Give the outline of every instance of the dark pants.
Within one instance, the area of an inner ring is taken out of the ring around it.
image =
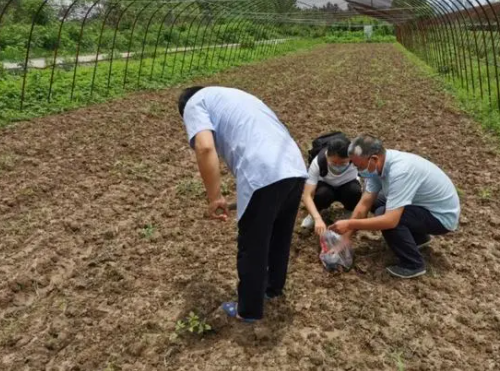
[[[238,290],[238,309],[239,315],[245,318],[259,319],[263,317],[263,309],[264,293],[272,297],[282,294],[286,279],[289,255],[294,226],[303,190],[305,180],[301,178],[291,178],[279,181],[254,192],[248,206],[238,224],[238,243],[237,266],[239,279]]]
[[[396,228],[382,231],[384,238],[391,249],[400,260],[400,266],[410,269],[419,269],[425,266],[424,260],[417,246],[425,242],[429,235],[442,235],[449,232],[427,209],[418,206],[410,205],[405,207],[399,223]],[[377,216],[383,215],[385,211],[386,198],[380,195],[371,211]]]
[[[362,194],[361,186],[359,182],[355,179],[338,187],[334,187],[322,181],[318,182],[314,198],[314,202],[318,211],[328,208],[333,202],[337,201],[341,202],[346,210],[353,211],[360,199]]]

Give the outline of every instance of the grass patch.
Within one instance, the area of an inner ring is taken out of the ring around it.
[[[65,111],[90,104],[102,102],[117,98],[134,91],[156,90],[176,85],[199,77],[212,75],[229,68],[265,60],[277,56],[300,50],[306,50],[324,42],[322,38],[292,39],[284,43],[273,44],[257,43],[243,47],[214,48],[170,54],[158,53],[157,58],[148,55],[141,61],[138,54],[128,59],[117,59],[113,61],[100,61],[96,63],[79,64],[76,68],[74,63],[55,69],[52,83],[52,69],[29,69],[26,74],[26,81],[24,97],[22,91],[24,76],[23,71],[0,71],[0,127],[13,122]],[[159,114],[161,109],[157,106],[151,106],[151,114]],[[24,104],[21,111],[21,100]]]
[[[436,71],[416,55],[405,48],[400,44],[395,45],[410,61],[418,67],[419,71],[437,81],[442,88],[455,99],[459,108],[467,113],[480,123],[484,128],[498,137],[500,137],[500,113],[495,104],[495,100],[491,105],[488,99],[484,97],[476,96],[466,90],[459,81],[450,79],[443,76],[444,71]]]

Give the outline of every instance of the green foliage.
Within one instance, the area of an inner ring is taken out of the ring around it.
[[[366,42],[379,43],[387,43],[396,42],[395,35],[387,35],[383,33],[386,31],[382,31],[375,29],[370,40],[367,40],[364,31],[333,31],[329,35],[325,37],[325,41],[329,43],[362,43]]]
[[[172,334],[171,339],[175,339],[183,334],[188,333],[199,335],[203,335],[208,332],[212,330],[212,326],[207,323],[205,319],[202,320],[198,315],[191,311],[185,319],[176,321],[175,332]]]
[[[193,179],[187,179],[180,181],[176,187],[176,194],[191,197],[199,197],[204,194],[205,190],[204,186],[201,181]]]
[[[405,365],[402,352],[393,352],[391,355],[391,357],[396,365],[397,371],[405,371]]]
[[[165,49],[159,49],[154,61],[153,50],[146,50],[143,61],[136,57],[129,59],[128,64],[122,57],[114,59],[113,64],[109,61],[100,61],[96,67],[94,63],[80,63],[75,73],[74,61],[55,69],[50,101],[48,99],[52,69],[28,69],[26,77],[26,90],[23,111],[19,110],[20,106],[23,77],[23,71],[0,71],[0,125],[79,107],[91,103],[101,102],[136,90],[157,89],[175,85],[199,76],[207,76],[231,67],[266,59],[270,57],[310,47],[322,42],[321,39],[300,39],[274,45],[256,42],[253,48],[240,48],[236,46],[189,51],[169,54],[165,57]],[[75,84],[73,90],[73,77]]]
[[[144,226],[144,227],[141,231],[141,236],[146,239],[150,239],[153,235],[156,230],[156,229],[152,224],[148,224]]]
[[[45,57],[52,56],[57,46],[59,56],[74,56],[78,48],[81,55],[90,54],[95,54],[99,45],[101,53],[108,52],[112,49],[120,52],[127,52],[131,43],[133,50],[141,47],[145,40],[145,49],[155,49],[158,40],[158,47],[178,47],[224,43],[237,43],[243,40],[264,40],[284,38],[295,36],[304,37],[323,37],[325,32],[324,27],[317,27],[299,26],[286,24],[275,27],[243,22],[230,22],[215,24],[205,28],[195,25],[191,28],[182,22],[173,27],[156,24],[151,25],[146,34],[146,24],[137,24],[132,37],[131,29],[122,28],[121,22],[118,30],[107,24],[101,35],[102,19],[89,20],[81,33],[81,22],[69,20],[65,22],[59,39],[60,22],[53,22],[42,25],[35,25],[31,38],[30,49],[30,58]],[[0,32],[0,60],[25,60],[31,28],[31,23],[14,23],[2,21]]]
[[[489,84],[491,88],[491,98],[488,88],[488,76],[486,73],[486,63],[482,61],[479,63],[473,59],[472,67],[469,65],[467,76],[464,68],[461,73],[457,61],[448,58],[444,60],[440,58],[439,63],[434,54],[426,54],[419,50],[415,50],[415,54],[398,44],[399,49],[426,74],[439,79],[438,80],[447,91],[456,98],[459,103],[461,108],[470,114],[484,126],[488,130],[500,136],[500,115],[499,104],[496,89],[496,79],[495,74],[490,71],[490,79]],[[481,96],[479,90],[482,84],[483,96]],[[475,92],[471,91],[473,83],[475,88]],[[478,77],[481,69],[481,79]],[[447,45],[441,45],[444,49]],[[460,78],[460,72],[462,75],[463,79]],[[437,50],[431,48],[428,50]]]

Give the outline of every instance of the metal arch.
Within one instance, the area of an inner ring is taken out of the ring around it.
[[[456,58],[455,60],[459,60],[457,54],[455,41],[454,34],[453,30],[451,26],[451,22],[447,16],[445,10],[436,3],[431,0],[427,0],[438,7],[438,9],[434,9],[440,16],[435,18],[439,19],[444,26],[443,34],[447,41],[452,40],[453,50]],[[454,65],[454,60],[452,53],[452,50],[448,48],[449,55],[450,59],[449,62]],[[452,79],[455,80],[455,68],[451,68]],[[442,29],[439,26],[438,29]],[[412,22],[407,22],[410,24]]]
[[[489,29],[491,38],[492,46],[492,50],[494,58],[494,63],[495,75],[497,95],[497,101],[498,109],[500,109],[500,84],[498,72],[498,66],[496,60],[496,51],[493,33],[489,17],[486,13],[482,4],[477,0],[476,0],[481,8],[485,14]],[[489,0],[486,0],[487,3],[494,15],[497,23],[497,28],[500,28],[500,24],[498,18],[494,9]],[[488,67],[489,63],[488,58],[486,56],[486,64]],[[490,93],[490,103],[491,101],[491,91]],[[490,80],[488,77],[488,81]]]
[[[446,20],[450,31],[449,34],[451,34],[451,40],[452,40],[456,58],[455,61],[458,62],[459,67],[458,68],[460,76],[460,80],[463,86],[462,65],[462,61],[460,55],[460,48],[458,48],[458,54],[455,39],[455,32],[456,24],[450,19],[447,11],[441,5],[438,0],[435,1],[431,0],[426,0],[431,4],[438,8],[437,10],[441,18]],[[450,61],[454,60],[450,54]],[[452,76],[454,72],[454,69],[452,69]],[[450,36],[447,36],[448,41]],[[463,42],[462,45],[463,47]]]
[[[276,53],[277,46],[277,42],[274,42],[274,46],[272,41],[268,43],[266,43],[262,49],[262,53],[260,54],[264,55],[269,52],[269,49],[272,49],[274,54]],[[286,23],[280,17],[279,21],[277,20],[273,23],[271,28],[271,32],[278,29],[278,22],[283,23],[281,24]],[[326,27],[326,19],[324,24],[320,23],[322,27]],[[274,14],[273,17],[278,17],[278,14]],[[290,50],[288,49],[285,51],[287,52]],[[273,36],[271,36],[271,40],[268,41],[271,41]],[[313,24],[316,25],[317,27],[317,24]]]
[[[469,49],[470,45],[469,33],[467,31],[467,22],[462,12],[458,6],[454,3],[451,4],[456,8],[456,9],[459,14],[461,19],[463,20],[464,26],[463,30],[465,31],[467,38],[467,45],[468,47],[466,48],[462,46],[464,54],[464,60],[465,58],[465,54],[468,50],[470,67],[471,76],[471,80],[473,92],[474,95],[475,93],[474,72],[474,68],[472,60],[472,55]],[[471,20],[470,15],[466,7],[462,4],[463,9],[465,10],[470,19],[472,24],[472,18]],[[467,69],[466,71],[467,92],[469,89],[467,73]],[[462,39],[462,44],[463,42],[463,37]],[[477,43],[476,41],[476,45],[477,47]],[[475,38],[475,33],[474,36]]]
[[[263,16],[265,17],[257,20],[264,20],[264,22],[267,22],[268,20],[272,20],[274,14],[271,13]],[[236,59],[241,59],[241,56],[243,52],[243,48],[241,46],[243,44],[244,40],[243,40],[238,43],[240,43],[240,48],[238,53]],[[247,26],[247,24],[253,24],[255,21],[255,19],[252,19],[250,16],[249,19],[245,22],[244,23],[246,28]],[[270,23],[271,27],[275,27],[275,23]],[[242,33],[241,31],[240,36],[243,32],[243,26],[242,28]]]
[[[463,12],[465,11],[471,21],[471,25],[473,28],[474,44],[476,51],[478,77],[479,79],[479,89],[482,98],[483,96],[483,86],[480,55],[476,32],[476,27],[473,26],[471,12],[472,11],[476,14],[478,21],[484,24],[478,11],[478,6],[482,10],[490,31],[490,37],[492,42],[493,56],[495,60],[495,78],[498,82],[498,73],[496,59],[495,41],[491,31],[492,29],[490,19],[484,7],[480,2],[476,1],[476,6],[468,0],[467,1],[471,8],[468,8],[463,5],[464,11],[462,11],[454,4],[457,11],[450,14],[447,12],[435,18],[441,21],[445,20],[447,24],[455,23],[454,28],[456,28],[461,19],[464,25],[462,32],[467,32],[467,39],[468,49],[464,47],[462,41],[462,51],[464,58],[467,50],[469,54],[469,61],[471,68],[471,80],[474,85],[475,79],[473,73],[474,67],[472,63],[472,58],[470,48],[470,39],[467,31],[468,27]],[[489,97],[491,105],[491,77],[489,69],[488,55],[486,43],[486,31],[482,30],[481,35],[485,52],[486,60],[486,70]],[[491,11],[496,13],[494,8],[488,1],[488,5],[491,9]],[[499,91],[499,85],[497,81],[497,96],[500,96]],[[454,23],[451,19],[452,15],[455,18]],[[452,76],[454,77],[455,71],[452,69]],[[456,54],[456,45],[454,44],[455,56]],[[468,76],[466,72],[466,81],[468,81]],[[461,75],[462,85],[463,83],[463,78]],[[463,65],[466,66],[466,59]],[[476,89],[473,85],[473,91]],[[441,4],[437,5],[442,8]],[[435,29],[439,32],[439,28]],[[500,107],[500,99],[499,101],[499,109]],[[440,44],[444,44],[442,41]],[[445,46],[442,47],[444,50]]]
[[[253,3],[249,3],[244,7],[239,10],[241,12],[241,11],[245,12],[249,9],[253,8],[253,7],[262,5],[264,2],[264,0],[260,0],[258,1]],[[237,14],[230,17],[228,23],[224,29],[224,32],[222,36],[222,40],[226,39],[227,30],[228,30],[230,24],[232,23],[233,19],[236,19],[241,13]],[[214,46],[214,52],[211,59],[210,64],[211,69],[213,67],[214,59],[216,53],[215,52],[217,46]],[[222,48],[219,49],[217,64],[220,61],[222,52]],[[220,32],[221,28],[219,28],[216,36],[216,40],[218,40],[220,35]],[[227,50],[228,46],[224,49],[225,51],[225,55]],[[227,41],[226,44],[228,44]]]
[[[166,47],[164,56],[164,60],[162,68],[161,78],[163,78],[167,64],[167,57],[169,49],[172,39],[172,35],[173,29],[177,21],[184,13],[187,9],[191,8],[194,3],[190,2],[186,2],[187,6],[182,9],[181,9],[180,13],[176,15],[171,25],[170,31],[170,35],[169,40]],[[173,64],[175,67],[176,55],[177,57],[178,46],[180,39],[180,31],[179,34],[176,47],[176,48],[174,56],[174,60]],[[192,8],[191,11],[187,14],[189,15],[193,12]]]
[[[10,5],[14,0],[8,0],[8,1],[0,13],[0,26],[1,26],[1,22],[3,18],[3,17],[7,10]],[[0,33],[1,31],[1,27],[0,28]]]
[[[91,7],[88,9],[82,21],[82,25],[80,29],[80,31],[75,58],[75,65],[72,84],[70,96],[70,101],[73,101],[74,95],[74,90],[75,88],[77,71],[79,58],[80,48],[81,43],[83,35],[85,24],[88,18],[88,17],[94,8],[101,0],[95,0]]]
[[[90,95],[89,100],[91,100],[93,96],[94,89],[95,83],[95,79],[97,72],[100,51],[102,39],[102,37],[106,23],[107,20],[112,11],[115,9],[118,4],[119,3],[115,3],[111,6],[110,6],[105,15],[102,24],[97,44],[97,49],[95,58],[95,62],[92,79],[91,86]],[[109,81],[108,84],[109,86]]]
[[[215,17],[216,21],[214,22],[210,32],[209,40],[211,40],[213,35],[214,29],[216,27],[217,23],[220,19],[224,19],[225,16],[231,14],[229,10],[225,7],[223,7],[220,12],[219,11],[218,17]],[[214,45],[213,52],[211,60],[211,64],[216,53],[217,48],[219,47],[217,44],[220,35],[220,31],[222,27],[218,27],[215,37],[215,40],[213,40]],[[207,50],[206,57],[205,55],[204,65],[208,65],[208,58],[210,54],[210,45]],[[197,68],[200,69],[201,60],[200,58]],[[251,6],[246,5],[248,6],[240,9],[247,9]],[[262,2],[263,1],[258,1],[259,6]],[[226,12],[226,14],[223,13]]]
[[[458,69],[460,80],[463,85],[463,79],[461,61],[460,56],[458,51],[457,53],[457,44],[455,41],[455,33],[454,31],[455,25],[449,17],[449,16],[443,7],[440,5],[438,0],[437,0],[432,3],[438,7],[442,10],[441,16],[442,20],[443,18],[447,21],[446,25],[448,26],[449,30],[449,34],[451,34],[451,40],[453,44],[453,48],[455,56],[455,61],[458,62]],[[455,69],[453,67],[452,71],[452,75],[454,78],[454,73]],[[451,50],[450,52],[450,61],[454,60],[451,56]],[[449,37],[448,35],[448,40],[450,40]],[[427,1],[431,1],[433,0],[429,0]]]
[[[207,31],[211,23],[212,25],[210,32],[209,41],[210,43],[210,38],[212,35],[213,28],[214,28],[217,22],[220,18],[219,15],[224,11],[227,9],[223,7],[223,8],[219,10],[215,16],[213,17],[212,22],[208,22],[204,29],[203,34],[202,41],[201,39],[200,57],[198,61],[197,69],[199,70],[201,63],[202,57],[201,55],[203,51],[204,47]],[[206,64],[208,57],[210,49],[210,45],[209,45],[205,54],[205,64]],[[193,70],[192,69],[194,58],[194,53],[193,53],[190,64],[189,71]],[[196,47],[196,43],[195,41],[195,45]],[[200,25],[201,27],[201,22]]]
[[[479,81],[480,87],[480,93],[482,99],[484,94],[483,91],[482,81],[481,70],[481,64],[478,46],[476,44],[476,54],[478,62]],[[474,11],[478,19],[480,19],[480,15],[478,11],[476,6],[469,0],[466,0],[471,7]],[[482,37],[483,41],[483,45],[486,51],[486,37],[484,32],[481,32]],[[488,82],[489,80],[489,69],[488,64],[486,64],[487,70]],[[475,35],[475,28],[473,31]]]
[[[56,48],[54,52],[53,62],[50,81],[48,94],[47,99],[50,104],[51,97],[54,78],[55,70],[57,63],[57,59],[62,32],[63,26],[72,9],[76,4],[76,3],[81,0],[74,0],[67,9],[63,16],[61,20],[59,29],[58,34],[57,44]]]
[[[251,13],[249,11],[245,11],[245,12],[238,14],[240,19],[237,23],[236,26],[236,30],[240,30],[236,39],[236,44],[239,44],[240,39],[242,31],[242,28],[240,29],[242,23],[246,21],[246,20],[245,16],[249,13]],[[226,62],[226,56],[227,58],[227,65],[229,65],[231,61],[232,57],[233,48],[231,44],[228,44],[224,52],[224,59]],[[255,6],[260,5],[263,3],[261,2],[255,4]],[[223,37],[225,38],[225,34],[227,33],[227,28],[229,27],[226,27],[225,33]],[[229,56],[227,57],[227,54],[228,49],[230,49]],[[233,18],[236,19],[236,17]]]
[[[142,68],[144,55],[145,47],[150,26],[151,26],[152,21],[157,14],[167,3],[165,1],[163,4],[159,6],[151,16],[148,22],[146,27],[146,31],[143,40],[141,53],[140,62],[138,76],[137,83],[137,87],[141,86],[140,85],[140,83]]]
[[[213,34],[213,31],[216,26],[218,21],[222,18],[221,13],[222,13],[227,10],[225,9],[227,8],[222,8],[212,20],[212,27],[210,28],[208,40],[209,44],[211,42],[211,38]],[[201,50],[203,50],[203,46],[206,38],[206,36],[210,23],[207,23],[203,33],[203,37],[201,43],[202,47]],[[208,59],[208,57],[210,53],[210,45],[208,45],[205,55],[204,63],[206,66]],[[201,62],[202,58],[200,57],[196,68],[199,70],[201,65]],[[192,66],[192,62],[191,61],[190,71]],[[216,42],[213,43],[216,44]]]
[[[118,29],[123,18],[123,17],[126,13],[138,0],[133,0],[129,2],[129,3],[120,13],[118,18],[116,22],[115,30],[114,31],[112,44],[110,52],[110,57],[108,73],[107,84],[107,89],[106,94],[109,95],[109,93],[111,82],[112,70],[114,59],[115,48]]]
[[[20,109],[22,112],[24,103],[27,73],[29,60],[29,56],[31,47],[31,43],[34,29],[36,20],[42,10],[48,2],[50,0],[43,0],[42,4],[38,8],[33,18],[27,44],[27,49],[26,53],[25,62],[23,66],[23,78],[21,96]]]
[[[175,51],[174,58],[172,65],[172,76],[176,75],[175,74],[175,71],[177,59],[177,57],[179,50],[179,44],[181,44],[181,32],[179,32],[178,40]],[[195,15],[192,21],[191,20],[190,26],[188,30],[188,34],[186,35],[186,39],[184,48],[186,48],[189,37],[190,31],[194,21],[197,17]],[[189,18],[197,8],[193,7],[186,17],[189,21]],[[194,1],[191,5],[197,5]]]
[[[195,15],[191,21],[189,26],[187,35],[185,39],[183,55],[181,65],[180,75],[183,76],[184,71],[184,67],[186,59],[187,52],[190,47],[189,44],[189,40],[191,35],[191,31],[195,22],[201,17],[205,17],[204,15],[198,14],[199,15]],[[193,46],[194,50],[196,47],[196,39],[195,42]],[[174,70],[175,66],[173,66]],[[201,20],[200,23],[201,25]]]
[[[271,14],[269,15],[269,19],[270,20],[266,19],[263,20],[262,31],[268,27],[270,28],[271,32],[275,29],[277,28],[277,22],[272,22],[273,20],[276,16],[275,14]],[[261,53],[256,55],[258,58],[261,57],[267,53],[270,47],[268,46],[272,43],[269,42],[272,40],[272,35],[270,40],[263,40],[262,43]]]
[[[469,83],[468,76],[467,63],[466,50],[463,39],[463,33],[464,32],[460,31],[460,42],[461,40],[462,48],[463,64],[465,71],[465,78],[467,93],[469,90]],[[458,7],[456,9],[460,16],[464,24],[464,28],[465,30],[467,26],[465,20]],[[455,24],[459,30],[460,30],[459,21],[454,23]],[[471,64],[471,73],[472,71],[472,61],[470,57]],[[463,77],[461,82],[463,88]],[[449,6],[450,10],[452,10],[451,6]],[[473,81],[473,76],[472,79]],[[469,55],[470,56],[470,52]]]
[[[133,23],[129,44],[126,56],[125,70],[124,74],[123,85],[123,89],[125,90],[127,82],[127,77],[129,61],[130,57],[131,49],[133,42],[133,37],[136,25],[139,18],[142,14],[155,0],[150,0],[139,12],[136,16]]]
[[[188,70],[188,74],[192,69],[192,67],[196,51],[196,47],[198,39],[199,32],[203,21],[207,18],[208,14],[203,14],[203,15],[198,24],[193,45],[192,53],[190,62]],[[204,40],[205,42],[205,34],[209,24],[209,22],[208,22],[204,32],[203,37],[201,42],[200,55],[200,61],[201,59],[201,54],[203,50]],[[185,59],[187,51],[187,48],[184,52],[184,55],[181,70],[181,76],[183,75]],[[200,15],[196,17],[196,18],[200,17]],[[188,35],[188,40],[189,38],[189,33]]]
[[[169,11],[163,18],[160,24],[160,27],[158,33],[154,51],[152,65],[150,74],[149,81],[151,81],[153,76],[156,59],[157,51],[161,34],[162,30],[167,18],[172,15],[174,10],[183,3],[177,2],[175,6],[171,9]]]
[[[226,40],[227,31],[228,31],[230,25],[232,25],[235,19],[242,18],[247,11],[252,7],[249,6],[244,8],[244,11],[236,14],[232,17],[230,17],[228,23],[225,28],[222,36],[222,40]],[[224,60],[225,60],[230,43],[224,41],[226,44],[224,50]],[[217,62],[218,63],[220,63],[222,52],[222,50],[221,50],[218,57]],[[214,54],[212,58],[211,65],[212,67],[213,65],[213,57],[216,55]],[[263,2],[259,2],[258,5],[259,5]],[[249,3],[252,4],[254,3]]]

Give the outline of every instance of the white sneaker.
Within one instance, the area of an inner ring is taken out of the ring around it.
[[[314,226],[314,220],[312,216],[310,215],[309,215],[302,221],[301,226],[303,228],[308,229],[312,229]]]

